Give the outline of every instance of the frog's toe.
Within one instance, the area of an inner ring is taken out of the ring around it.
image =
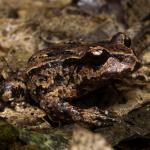
[[[116,113],[107,111],[102,111],[98,109],[91,109],[90,111],[88,110],[89,111],[84,111],[83,116],[83,120],[85,124],[90,126],[93,127],[102,127],[111,126],[115,123],[119,123],[121,119],[120,118]]]
[[[104,111],[100,112],[100,115],[98,116],[99,120],[101,120],[105,122],[105,121],[108,122],[112,122],[112,123],[116,122],[120,122],[121,120],[119,116],[115,113],[113,112]]]
[[[104,118],[100,118],[100,119],[95,121],[94,124],[94,126],[100,127],[104,127],[111,126],[116,122],[120,121],[119,120],[118,118],[106,117]]]
[[[116,123],[120,122],[120,119],[117,117],[102,116],[98,116],[100,117],[95,118],[95,120],[91,121],[90,123],[89,121],[89,126],[93,128],[94,126],[94,128],[97,127],[95,128],[100,127],[105,127],[112,126]]]
[[[97,120],[96,122],[95,120],[95,124],[94,122],[93,127],[106,127],[114,125],[113,124],[113,122],[107,122],[109,121],[106,122]]]
[[[99,115],[97,117],[101,120],[105,120],[103,121],[107,120],[105,121],[118,122],[120,120],[118,115],[116,113],[107,111],[99,111]]]

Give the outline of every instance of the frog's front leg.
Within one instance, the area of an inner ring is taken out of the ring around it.
[[[70,104],[70,103],[63,100],[58,97],[49,97],[46,99],[41,99],[40,103],[40,107],[44,110],[46,111],[53,121],[55,121],[69,123],[75,122],[85,124],[89,126],[96,127],[109,126],[118,121],[118,117],[112,113],[107,111],[102,111],[96,107],[95,107],[88,109],[81,109],[77,107]]]

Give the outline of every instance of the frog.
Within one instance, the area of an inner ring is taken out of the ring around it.
[[[101,109],[96,106],[92,106],[91,108],[83,108],[73,105],[72,101],[78,99],[82,99],[88,94],[105,86],[110,83],[111,80],[116,79],[122,80],[125,77],[129,75],[133,72],[137,70],[140,63],[134,51],[131,47],[131,39],[125,33],[119,32],[112,37],[109,41],[92,44],[75,44],[59,45],[41,50],[38,51],[30,57],[25,67],[22,72],[15,76],[16,77],[12,76],[6,80],[1,83],[0,90],[0,95],[1,101],[12,101],[17,98],[24,98],[28,97],[37,104],[43,110],[44,110],[50,119],[55,122],[67,123],[76,123],[99,127],[107,126],[112,125],[120,120],[117,115],[110,111]]]

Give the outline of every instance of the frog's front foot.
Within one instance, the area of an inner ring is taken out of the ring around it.
[[[102,127],[111,126],[116,122],[120,122],[120,119],[119,118],[115,113],[107,111],[108,110],[103,111],[96,107],[88,109],[87,109],[82,112],[82,119],[84,119],[80,122],[83,122],[85,125],[93,127]]]

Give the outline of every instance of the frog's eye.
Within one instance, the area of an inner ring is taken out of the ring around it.
[[[131,43],[131,39],[126,35],[123,33],[120,32],[118,33],[112,37],[111,42],[112,43],[119,44],[123,44],[127,47],[130,47]]]
[[[125,35],[124,41],[124,45],[128,47],[132,46],[131,45],[131,39],[127,36]]]

